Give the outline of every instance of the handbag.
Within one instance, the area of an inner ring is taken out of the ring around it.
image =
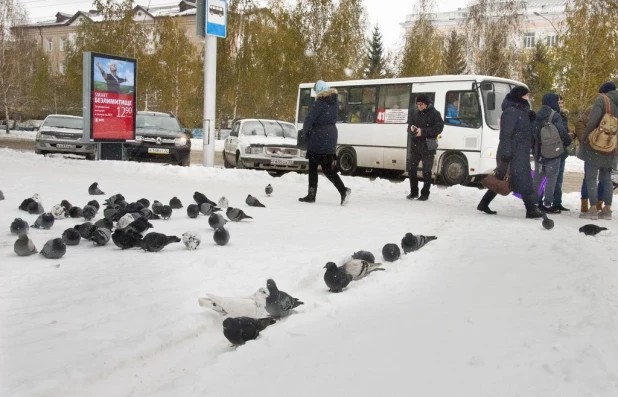
[[[512,190],[510,182],[510,164],[504,179],[499,179],[496,175],[496,170],[491,174],[487,175],[482,182],[483,186],[492,191],[503,196],[506,196],[511,193]]]
[[[435,138],[426,138],[426,144],[427,150],[432,151],[434,151],[438,149],[438,140]]]

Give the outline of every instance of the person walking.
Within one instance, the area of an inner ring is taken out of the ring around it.
[[[537,205],[538,194],[533,190],[530,161],[530,153],[532,145],[532,124],[536,115],[531,111],[529,101],[529,90],[522,86],[515,86],[506,96],[502,104],[502,114],[500,118],[500,130],[499,143],[496,155],[497,162],[496,177],[503,180],[510,173],[510,180],[513,190],[521,195],[526,209],[526,218],[540,218],[544,215]],[[492,215],[498,213],[489,209],[489,204],[498,194],[488,190],[477,206],[477,210]]]
[[[416,103],[417,111],[410,111],[408,117],[408,124],[407,131],[408,135],[407,146],[407,170],[409,177],[411,193],[406,198],[412,200],[418,198],[419,201],[425,201],[429,199],[432,174],[432,170],[437,147],[437,137],[442,131],[444,127],[444,123],[441,115],[439,111],[435,109],[428,96],[421,94],[416,99]],[[423,167],[422,173],[423,179],[423,187],[419,198],[418,175],[417,176],[418,165],[422,161]]]
[[[562,212],[570,211],[571,210],[563,206],[562,201],[563,192],[562,189],[563,184],[566,161],[569,155],[568,148],[575,136],[570,130],[569,125],[568,114],[568,110],[564,106],[564,99],[562,95],[559,95],[559,100],[560,114],[562,118],[562,121],[567,130],[570,140],[569,145],[565,146],[563,155],[561,157],[560,170],[559,168],[558,176],[554,193],[553,206],[557,209]]]
[[[307,141],[307,157],[309,161],[308,190],[308,195],[298,200],[302,202],[315,203],[318,184],[318,166],[321,166],[324,175],[330,180],[340,193],[342,207],[348,203],[352,189],[346,188],[333,165],[335,158],[338,135],[336,124],[338,116],[337,90],[328,86],[324,81],[320,80],[315,85],[316,99],[312,104],[306,117],[303,126]]]

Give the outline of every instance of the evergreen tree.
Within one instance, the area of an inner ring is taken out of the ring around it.
[[[367,49],[367,53],[366,66],[364,70],[364,78],[369,79],[375,79],[385,77],[386,71],[384,53],[382,41],[382,37],[378,25],[376,25],[373,30],[372,34],[372,38]]]
[[[444,74],[455,75],[465,74],[467,69],[467,64],[464,52],[465,44],[464,37],[461,36],[453,29],[445,40],[445,48],[442,56],[440,73]]]
[[[404,45],[402,57],[400,61],[399,72],[399,77],[427,76],[439,74],[440,63],[443,44],[443,39],[433,24],[430,17],[435,7],[433,0],[419,0],[416,13],[418,16],[411,29],[406,35]]]
[[[553,54],[548,47],[538,40],[534,48],[530,50],[526,50],[524,66],[522,72],[522,79],[528,86],[530,91],[531,101],[537,110],[541,105],[541,99],[544,94],[553,90],[555,86],[556,74],[556,63]]]

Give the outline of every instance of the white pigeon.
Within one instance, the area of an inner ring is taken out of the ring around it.
[[[223,196],[218,200],[218,207],[221,208],[225,208],[229,207],[229,203],[228,199]]]
[[[182,237],[183,244],[185,245],[187,249],[191,250],[195,250],[200,244],[201,242],[201,238],[199,234],[200,233],[188,231],[183,234]]]
[[[252,295],[247,297],[222,297],[211,294],[206,294],[206,297],[198,298],[198,302],[200,306],[209,308],[219,313],[224,316],[235,317],[243,317],[260,318],[269,317],[269,313],[265,310],[266,299],[269,295],[267,288],[261,288]]]
[[[128,213],[124,215],[118,220],[118,228],[123,229],[125,228],[133,222],[135,221],[135,217],[132,214]]]
[[[64,219],[68,217],[68,215],[65,209],[62,205],[58,204],[57,204],[53,206],[51,210],[51,213],[57,221],[59,219]]]
[[[366,261],[357,259],[353,259],[346,262],[341,268],[348,274],[352,275],[354,280],[358,280],[366,276],[370,273],[374,271],[381,270],[386,270],[382,268],[381,269],[382,263],[370,263]]]
[[[42,203],[41,199],[39,194],[34,194],[31,198],[36,202],[40,204]]]

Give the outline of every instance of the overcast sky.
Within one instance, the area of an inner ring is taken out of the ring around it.
[[[368,12],[370,25],[368,31],[377,23],[379,24],[383,37],[384,44],[386,48],[393,48],[401,38],[403,31],[399,23],[405,22],[405,16],[411,12],[415,2],[412,0],[364,0],[365,6]],[[88,0],[18,0],[27,9],[29,17],[34,20],[48,19],[52,19],[57,12],[60,11],[72,14],[79,10],[87,11],[91,8],[92,2]],[[441,0],[439,8],[440,11],[449,11],[466,6],[467,0]],[[175,4],[180,3],[168,0],[138,0],[137,4],[147,7],[150,1],[150,5]],[[267,0],[258,0],[258,2],[265,4]]]

